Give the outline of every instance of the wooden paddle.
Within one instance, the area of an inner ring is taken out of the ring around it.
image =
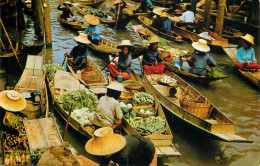
[[[69,115],[66,123],[65,129],[63,135],[63,140],[64,140],[67,129],[68,125],[70,119],[71,113],[74,103],[73,104],[72,102],[71,107],[69,111]]]
[[[107,65],[103,68],[100,70],[103,71],[106,67],[107,69],[107,66],[117,57],[113,57]]]
[[[121,6],[119,2],[119,5],[117,17],[116,24],[114,29],[116,29],[117,26],[120,13],[120,6]]]

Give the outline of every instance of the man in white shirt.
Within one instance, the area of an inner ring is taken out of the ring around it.
[[[195,19],[194,11],[193,13],[191,10],[191,5],[186,5],[186,9],[187,11],[183,13],[181,17],[180,16],[181,23],[194,23]]]

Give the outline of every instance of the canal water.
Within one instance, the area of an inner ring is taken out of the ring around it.
[[[181,157],[163,157],[158,160],[158,165],[173,165],[188,166],[192,165],[197,166],[231,165],[234,166],[238,165],[253,166],[259,165],[260,159],[260,155],[259,151],[260,147],[260,123],[260,99],[259,91],[248,83],[235,69],[232,61],[226,54],[222,53],[215,54],[211,53],[218,65],[215,70],[218,70],[230,75],[229,78],[214,82],[207,86],[200,85],[187,81],[189,83],[201,93],[205,96],[226,115],[237,124],[237,133],[242,136],[250,139],[254,141],[253,143],[232,143],[216,141],[205,138],[199,133],[195,132],[192,128],[173,118],[170,114],[166,112],[173,134],[173,144],[182,155]],[[64,53],[71,50],[76,44],[73,39],[78,33],[69,30],[60,25],[56,16],[58,12],[57,8],[59,1],[50,0],[51,10],[52,48],[43,48],[42,54],[45,63],[62,63],[64,59]],[[134,44],[140,44],[136,35],[131,26],[139,24],[137,20],[132,20],[125,29],[117,30],[107,25],[100,24],[101,37],[114,42],[120,43],[121,40],[126,39],[130,40]],[[87,140],[78,135],[69,127],[66,135],[65,140],[70,146],[75,148],[80,155],[86,156],[97,162],[99,158],[90,155],[85,152],[84,146]],[[35,40],[33,27],[33,23],[29,18],[26,22],[27,28],[25,38],[26,42]],[[102,55],[94,54],[89,51],[89,57],[102,68],[107,64],[103,59]],[[60,132],[63,134],[65,123],[55,112],[53,105],[51,103],[51,109],[52,113],[56,118]],[[193,50],[190,42],[185,41],[181,44],[175,44],[177,48]],[[138,60],[134,60],[133,69],[140,74],[140,68]],[[260,61],[259,52],[259,47],[255,47],[258,62]],[[108,6],[104,3],[99,7],[108,10]],[[82,15],[77,15],[77,18],[84,21]],[[105,75],[109,74],[105,70]]]

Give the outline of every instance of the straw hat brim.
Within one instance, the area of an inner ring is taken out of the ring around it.
[[[90,44],[92,42],[90,40],[82,38],[83,37],[77,36],[73,38],[75,39],[74,40],[80,43],[86,44]]]
[[[118,82],[113,82],[106,87],[109,89],[110,89],[122,92],[127,92],[124,87],[124,85]]]
[[[8,97],[7,94],[8,90],[4,91],[3,90],[0,94],[0,107],[4,108],[6,110],[13,112],[19,112],[25,109],[27,105],[26,99],[21,95],[21,98],[17,100],[13,100]]]
[[[126,139],[122,136],[118,134],[111,134],[110,136],[104,137],[97,137],[95,136],[88,141],[85,146],[85,149],[88,153],[93,155],[104,156],[108,155],[113,154],[121,150],[125,147],[126,143]]]
[[[248,37],[247,39],[247,36],[240,36],[242,39],[252,44],[253,46],[254,44],[254,42],[251,38],[251,41]]]
[[[153,43],[157,43],[161,42],[159,38],[158,37],[156,38],[151,39],[153,38],[151,38],[148,42],[149,44]]]
[[[207,45],[201,45],[201,44],[197,42],[193,42],[192,44],[193,48],[194,48],[199,51],[204,52],[209,52],[210,51],[210,47]]]
[[[96,17],[93,15],[86,15],[85,14],[84,19],[88,24],[95,25],[99,25],[100,24],[100,20]]]
[[[127,47],[132,48],[134,46],[132,45],[120,45],[116,47],[119,49],[120,49],[124,47]],[[130,50],[129,49],[129,51],[130,51]]]

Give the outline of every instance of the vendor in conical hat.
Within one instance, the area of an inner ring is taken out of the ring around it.
[[[99,38],[100,31],[98,25],[100,24],[100,20],[96,17],[93,15],[85,15],[84,18],[85,20],[89,25],[84,32],[86,34],[88,34],[88,38],[93,44],[97,45],[99,44],[100,36]]]
[[[242,47],[238,49],[237,54],[237,61],[235,65],[240,69],[245,70],[255,71],[256,70],[260,68],[260,66],[258,63],[257,65],[257,60],[255,56],[254,48],[251,46],[254,45],[254,37],[252,35],[248,34],[244,35],[246,36],[241,36],[242,40],[243,38],[243,43]]]
[[[5,90],[0,92],[0,128],[2,128],[3,123],[2,121],[5,115],[6,111],[10,112],[17,113],[25,109],[27,105],[26,99],[18,92],[13,90]]]
[[[73,16],[74,15],[70,8],[68,8],[72,6],[72,4],[68,1],[64,2],[61,2],[57,8],[57,9],[62,11],[61,18],[62,19],[63,19],[67,20],[68,18]],[[65,5],[65,7],[62,7],[62,5]]]
[[[120,83],[116,82],[112,82],[108,87],[107,85],[107,95],[100,98],[99,103],[97,106],[96,112],[94,117],[93,120],[93,124],[97,126],[98,127],[110,127],[114,129],[120,125],[121,124],[121,120],[123,116],[120,106],[119,102],[115,99],[118,99],[121,94],[121,92],[125,91],[124,86]]]
[[[119,57],[118,61],[114,59],[114,60],[110,61],[116,64],[115,65],[111,64],[107,65],[109,66],[107,67],[111,75],[111,76],[116,77],[120,75],[123,76],[124,80],[126,80],[130,78],[131,76],[131,71],[132,57],[130,53],[132,46],[130,40],[122,40],[120,45],[117,48],[121,49],[121,52],[119,52],[112,54],[112,57]]]
[[[193,42],[192,45],[195,50],[193,55],[186,60],[189,62],[184,62],[181,68],[183,70],[200,76],[204,76],[207,74],[207,70],[206,69],[207,65],[214,67],[217,65],[216,62],[208,53],[210,51],[210,47],[207,45],[207,41],[203,39],[199,39],[198,42]]]
[[[122,165],[149,166],[157,166],[157,156],[154,144],[148,139],[142,136],[136,135],[131,135],[123,136],[114,133],[112,129],[108,127],[104,127],[99,129],[94,132],[94,137],[87,141],[85,147],[86,151],[90,154],[99,156],[103,156],[102,160],[100,165],[108,165],[112,160],[116,164]]]
[[[148,42],[149,44],[148,48],[144,49],[140,54],[141,55],[143,55],[142,66],[143,67],[145,72],[149,75],[150,74],[162,74],[164,73],[165,65],[158,63],[162,62],[161,56],[159,51],[158,50],[158,44],[160,41],[159,37],[157,36],[151,36]]]
[[[70,53],[68,52],[63,55],[66,56],[69,58],[67,62],[73,69],[74,71],[83,69],[87,67],[87,63],[88,49],[87,44],[89,44],[91,43],[88,38],[88,35],[83,33],[80,33],[79,36],[74,37],[74,39],[78,44],[78,45],[74,47]]]

